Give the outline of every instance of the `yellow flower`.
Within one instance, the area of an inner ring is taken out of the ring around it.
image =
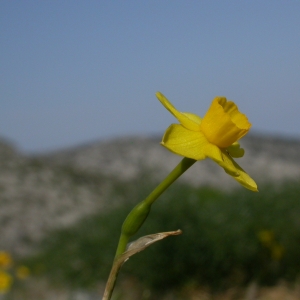
[[[273,243],[275,238],[274,236],[274,232],[269,230],[263,230],[258,233],[258,238],[260,241],[264,246],[270,248]]]
[[[8,253],[4,251],[0,251],[0,267],[7,269],[8,268],[12,265],[13,261],[11,255]]]
[[[209,109],[203,119],[196,115],[191,113],[183,113],[178,111],[168,100],[164,95],[159,92],[155,95],[168,111],[169,110],[181,124],[171,124],[164,134],[161,144],[171,151],[182,156],[197,160],[202,160],[206,158],[210,158],[220,165],[224,170],[246,188],[257,192],[257,186],[253,179],[232,159],[244,156],[244,150],[240,146],[237,141],[245,135],[249,130],[251,126],[247,118],[244,114],[240,113],[236,104],[231,101],[227,101],[226,97],[216,97],[213,101]]]
[[[9,291],[13,281],[12,276],[5,272],[0,270],[0,293],[5,293]]]
[[[283,246],[277,243],[276,243],[272,246],[271,251],[271,255],[272,259],[276,261],[280,261],[282,258],[284,254],[285,250]]]
[[[21,279],[22,280],[27,278],[30,274],[30,269],[28,267],[21,265],[23,266],[19,266],[16,271],[16,274],[17,278]]]

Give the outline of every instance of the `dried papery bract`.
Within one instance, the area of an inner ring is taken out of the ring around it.
[[[160,233],[152,234],[142,237],[134,241],[129,244],[127,250],[123,253],[115,258],[105,289],[104,295],[102,300],[109,300],[111,297],[113,289],[115,284],[116,278],[121,267],[129,258],[137,253],[142,251],[154,243],[159,241],[170,236],[180,235],[182,233],[181,229],[176,231],[164,232]]]

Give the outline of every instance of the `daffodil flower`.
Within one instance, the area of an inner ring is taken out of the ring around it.
[[[251,126],[246,116],[239,112],[238,108],[234,102],[228,100],[224,97],[216,97],[213,101],[209,109],[203,118],[191,113],[183,113],[178,111],[168,100],[164,95],[159,92],[155,95],[168,111],[169,110],[181,124],[171,124],[164,134],[161,144],[168,149],[176,154],[196,160],[202,160],[206,158],[210,158],[218,164],[230,175],[244,187],[253,191],[257,191],[257,186],[253,179],[232,159],[244,156],[244,149],[242,149],[237,141],[247,134]]]
[[[10,290],[13,280],[11,275],[4,271],[3,272],[0,268],[0,297],[1,299],[1,294],[5,294],[6,293]]]

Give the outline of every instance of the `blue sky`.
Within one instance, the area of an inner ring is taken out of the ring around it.
[[[192,112],[203,116],[215,96],[222,95],[236,102],[242,112],[246,113],[251,123],[253,132],[300,138],[300,1],[277,0],[229,1],[155,1],[103,1],[99,0],[81,1],[30,1],[1,0],[0,5],[1,54],[0,125],[0,136],[9,139],[23,151],[30,153],[48,151],[125,135],[143,135],[162,134],[174,119],[161,105],[155,97],[155,91],[162,91],[179,110]]]

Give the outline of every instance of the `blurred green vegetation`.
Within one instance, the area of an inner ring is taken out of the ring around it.
[[[131,275],[139,279],[143,285],[155,290],[172,288],[194,283],[207,285],[214,289],[225,289],[232,286],[243,285],[255,280],[261,284],[274,284],[280,279],[294,281],[300,274],[300,181],[276,185],[260,186],[260,193],[255,193],[240,189],[227,193],[208,188],[195,188],[188,185],[177,183],[167,190],[154,205],[148,218],[136,237],[152,233],[181,229],[184,234],[158,242],[132,258],[122,267],[121,276]],[[46,275],[54,282],[66,284],[75,287],[91,287],[99,282],[107,279],[118,241],[121,224],[132,207],[146,196],[156,184],[145,179],[141,179],[136,182],[120,184],[115,189],[112,198],[113,207],[104,213],[97,213],[84,219],[71,228],[51,232],[41,245],[40,252],[26,261],[33,273]],[[113,200],[120,195],[129,200],[118,205]]]

